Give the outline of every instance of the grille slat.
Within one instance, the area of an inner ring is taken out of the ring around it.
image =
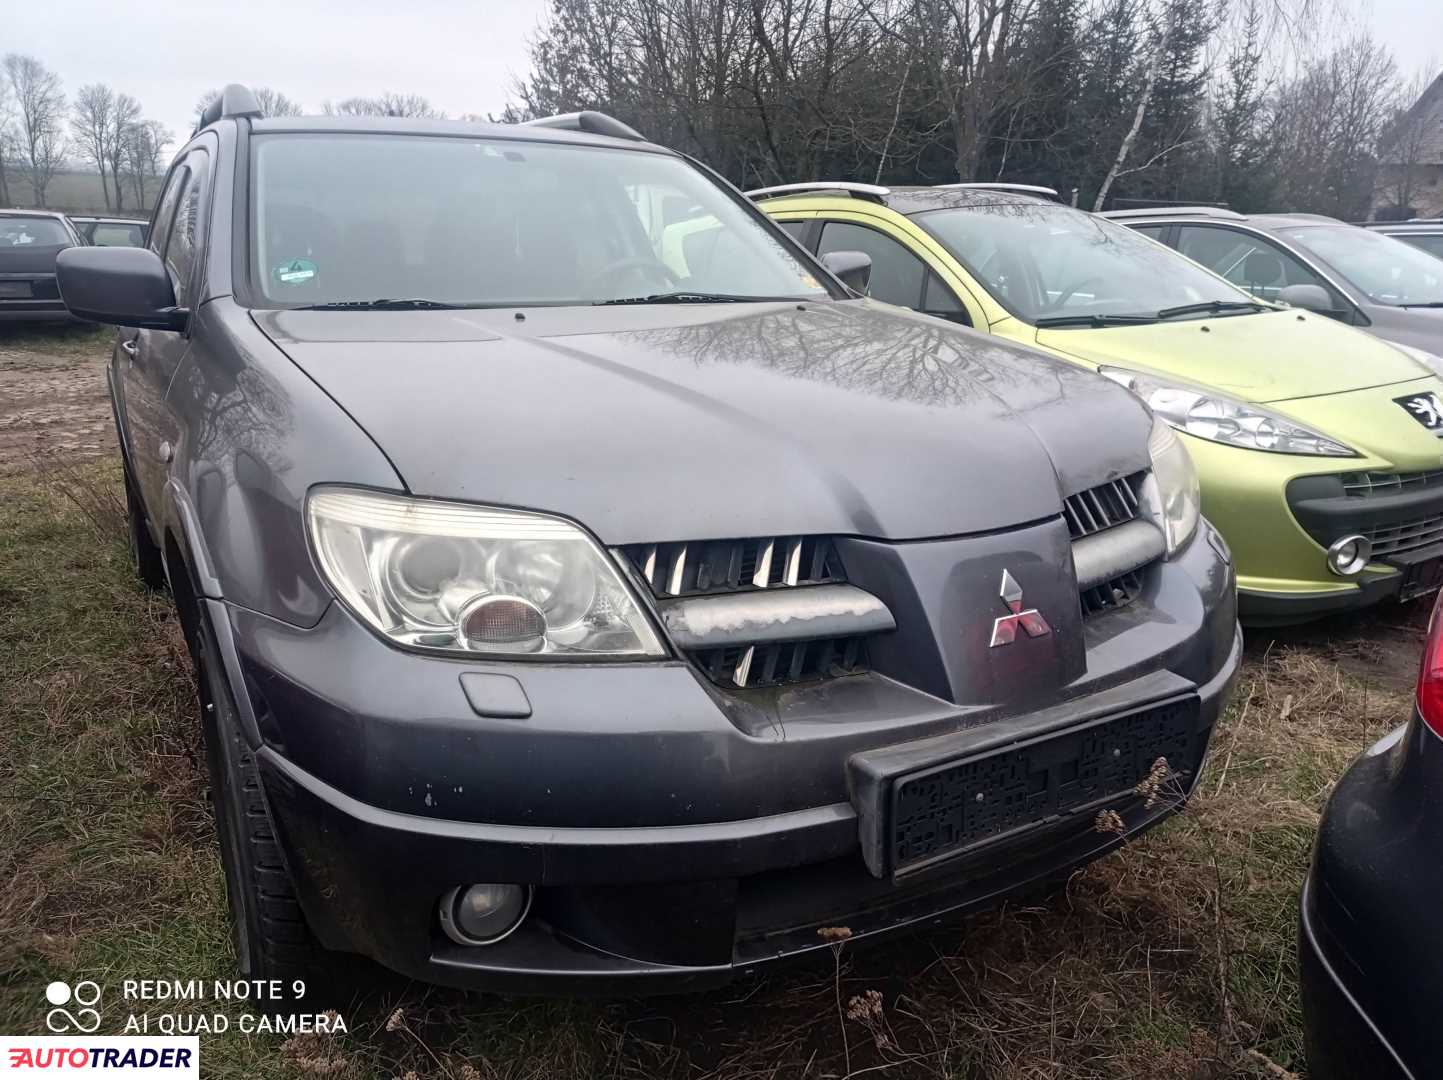
[[[847,637],[703,650],[692,654],[701,670],[714,682],[743,689],[755,689],[823,680],[866,671],[864,642],[860,637]]]
[[[1064,501],[1064,519],[1074,540],[1100,532],[1135,519],[1140,511],[1140,504],[1137,492],[1147,473],[1141,472],[1123,478],[1119,478],[1069,496]]]
[[[1345,494],[1350,497],[1364,498],[1399,494],[1428,487],[1443,486],[1443,469],[1406,473],[1367,472],[1343,474],[1342,478]]]
[[[1133,571],[1093,588],[1081,591],[1079,595],[1084,617],[1123,607],[1132,601],[1141,592],[1143,584],[1140,572]]]
[[[630,545],[621,549],[657,598],[665,598],[738,592],[759,589],[838,583],[846,580],[831,536],[792,536],[710,541]]]
[[[1443,541],[1443,514],[1401,523],[1396,525],[1374,527],[1365,533],[1372,542],[1374,557],[1383,557],[1414,551]]]

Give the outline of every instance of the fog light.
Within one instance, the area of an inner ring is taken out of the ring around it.
[[[439,916],[442,927],[448,937],[459,944],[470,946],[492,944],[505,938],[519,926],[529,910],[532,896],[531,887],[517,884],[475,884],[453,888],[442,897],[439,906]]]
[[[1327,562],[1329,570],[1338,576],[1351,577],[1361,573],[1368,563],[1372,554],[1372,543],[1368,538],[1360,535],[1352,535],[1337,540],[1327,550]]]

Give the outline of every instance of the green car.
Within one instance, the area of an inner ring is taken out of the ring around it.
[[[1204,514],[1223,532],[1236,557],[1241,615],[1254,624],[1298,622],[1388,599],[1405,600],[1438,590],[1443,574],[1443,380],[1388,343],[1319,315],[1260,301],[1172,250],[1121,225],[1001,184],[889,189],[872,185],[815,183],[748,193],[801,244],[817,255],[856,250],[871,256],[870,296],[1040,348],[1127,384],[1180,433],[1199,469]]]

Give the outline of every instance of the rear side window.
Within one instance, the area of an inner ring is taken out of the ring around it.
[[[1162,224],[1148,225],[1141,225],[1133,227],[1135,231],[1157,241],[1162,242],[1167,226]]]
[[[945,318],[963,325],[972,325],[964,307],[949,287],[933,272],[929,270],[927,274],[922,310],[927,314]]]
[[[1443,260],[1443,234],[1438,235],[1406,235],[1397,237]]]
[[[780,226],[796,240],[801,244],[804,238],[807,222],[803,220],[796,221],[781,221],[777,222]]]
[[[165,251],[165,262],[172,275],[178,303],[185,306],[197,249],[201,238],[202,197],[208,168],[208,156],[202,151],[193,151],[187,158],[189,174],[178,201]]]
[[[921,260],[897,241],[871,228],[843,222],[827,222],[823,228],[818,253],[825,254],[836,251],[861,251],[870,256],[872,263],[868,294],[875,299],[916,310],[921,307],[924,281],[928,270]]]
[[[95,246],[122,246],[139,247],[144,246],[140,225],[127,225],[107,223],[97,223],[90,228],[89,240]]]
[[[1185,255],[1261,299],[1275,301],[1284,287],[1305,284],[1321,286],[1333,295],[1326,282],[1289,253],[1269,242],[1236,230],[1214,227],[1180,226],[1178,248]]]

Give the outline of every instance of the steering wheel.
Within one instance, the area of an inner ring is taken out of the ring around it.
[[[661,274],[670,286],[678,288],[681,284],[680,278],[660,260],[649,256],[629,256],[611,262],[586,278],[585,285],[587,292],[591,291],[591,287],[605,282],[609,278],[630,273],[653,272]]]
[[[1062,292],[1054,302],[1048,306],[1048,310],[1058,310],[1082,287],[1089,284],[1103,282],[1103,276],[1095,275],[1080,280]]]

